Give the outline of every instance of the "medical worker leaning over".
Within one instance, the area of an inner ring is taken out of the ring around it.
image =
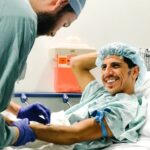
[[[82,97],[80,103],[75,105],[66,111],[65,113],[71,124],[70,126],[62,126],[50,125],[50,126],[39,124],[30,124],[38,139],[59,144],[74,144],[74,150],[89,150],[100,149],[110,145],[114,142],[137,142],[139,135],[139,129],[144,125],[145,119],[147,104],[145,99],[141,97],[137,97],[134,93],[135,84],[137,86],[141,83],[145,73],[146,73],[146,68],[143,61],[136,48],[126,44],[122,43],[111,43],[101,48],[98,54],[96,53],[85,54],[74,57],[71,62],[73,71],[83,91]],[[98,67],[102,69],[100,74],[102,83],[97,82],[94,77],[90,72],[90,70],[96,67],[95,62]]]
[[[16,145],[16,146],[24,144],[30,141],[35,141],[35,135],[32,130],[29,126],[29,121],[33,120],[45,124],[50,122],[50,112],[47,108],[40,104],[35,104],[30,106],[26,108],[22,108],[16,105],[12,102],[10,106],[8,107],[16,80],[20,77],[24,69],[28,55],[32,47],[36,37],[42,35],[47,35],[54,36],[58,30],[62,27],[68,27],[73,21],[77,19],[84,5],[86,0],[0,0],[0,112],[4,111],[7,108],[17,114],[22,120],[13,123],[9,122],[6,123],[3,116],[0,114],[0,149],[8,145]],[[40,119],[39,115],[43,115],[45,119]]]

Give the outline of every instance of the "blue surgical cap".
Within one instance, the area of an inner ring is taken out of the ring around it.
[[[73,9],[77,16],[79,15],[85,4],[86,0],[70,0],[69,5],[70,3],[70,5]]]
[[[104,46],[99,50],[97,59],[96,60],[96,66],[101,67],[102,64],[105,57],[111,55],[115,55],[125,57],[129,59],[135,64],[139,67],[139,74],[138,78],[136,82],[136,87],[137,87],[142,83],[145,73],[146,75],[147,69],[143,59],[140,54],[139,51],[139,49],[130,45],[123,43],[119,42],[115,42]]]

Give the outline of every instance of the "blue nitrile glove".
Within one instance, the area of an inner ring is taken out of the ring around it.
[[[30,127],[29,126],[29,121],[26,117],[26,119],[23,119],[12,123],[11,126],[16,126],[19,130],[19,136],[17,140],[13,145],[15,146],[19,146],[24,145],[28,142],[32,142],[35,141],[36,137],[34,133]]]
[[[21,118],[22,119],[27,118],[31,121],[35,121],[43,124],[47,124],[50,123],[50,114],[51,114],[49,109],[42,105],[38,103],[34,104],[32,104],[26,107],[21,107],[21,108],[18,113],[17,118]]]

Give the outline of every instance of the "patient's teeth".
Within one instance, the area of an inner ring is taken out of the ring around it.
[[[111,79],[106,82],[111,83],[115,81],[115,79]]]

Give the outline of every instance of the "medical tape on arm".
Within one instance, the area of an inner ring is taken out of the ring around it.
[[[100,123],[101,127],[102,137],[108,137],[108,134],[104,123],[103,120],[105,116],[105,112],[111,113],[110,112],[112,111],[108,108],[103,109],[105,110],[99,111],[95,110],[92,114],[93,117],[95,117],[95,121],[98,123]]]

